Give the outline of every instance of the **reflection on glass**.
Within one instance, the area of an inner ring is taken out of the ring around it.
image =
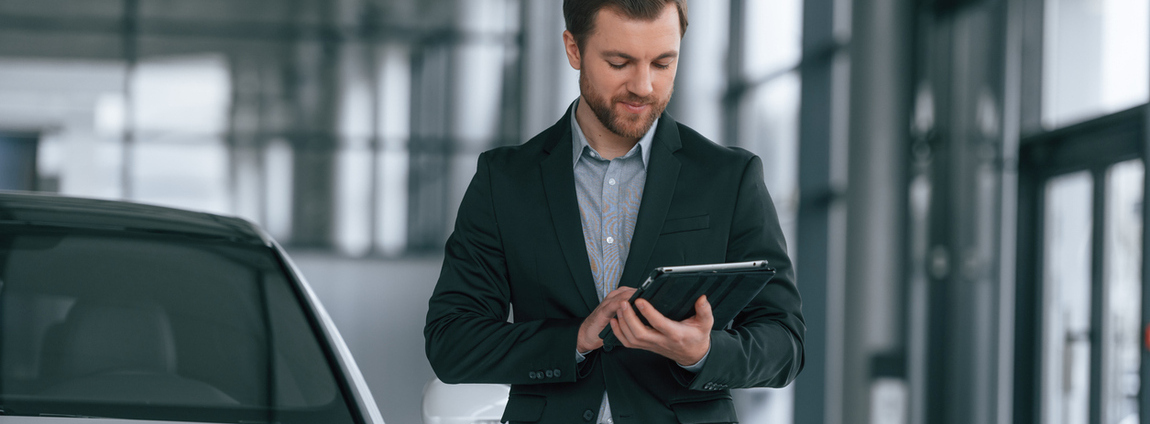
[[[1049,424],[1084,424],[1089,423],[1091,302],[1091,230],[1092,214],[1091,203],[1093,182],[1090,173],[1080,172],[1051,179],[1046,188],[1045,219],[1045,250],[1044,261],[1042,379],[1042,422]]]
[[[1058,127],[1136,105],[1147,101],[1150,81],[1150,2],[1144,0],[1046,0],[1045,5],[1043,116],[1043,124],[1049,127]]]
[[[1106,226],[1104,266],[1106,316],[1104,323],[1105,332],[1102,344],[1103,364],[1102,423],[1138,423],[1139,351],[1139,329],[1141,317],[1142,213],[1144,166],[1140,159],[1113,165],[1109,171],[1106,192]]]

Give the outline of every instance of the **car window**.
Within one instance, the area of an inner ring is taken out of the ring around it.
[[[298,293],[272,248],[170,234],[143,235],[112,231],[15,230],[0,226],[0,404],[7,415],[51,414],[209,422],[353,422],[340,377]]]

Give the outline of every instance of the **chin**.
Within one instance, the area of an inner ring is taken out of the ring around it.
[[[619,128],[624,129],[633,137],[641,137],[646,134],[654,123],[654,119],[658,117],[651,114],[644,114],[642,115],[632,116],[631,119],[624,119],[617,122]]]

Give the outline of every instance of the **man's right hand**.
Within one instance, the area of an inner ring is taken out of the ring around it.
[[[589,352],[603,346],[603,341],[598,334],[604,329],[627,302],[637,289],[630,287],[621,287],[609,293],[590,315],[581,324],[578,335],[577,348],[578,352]]]

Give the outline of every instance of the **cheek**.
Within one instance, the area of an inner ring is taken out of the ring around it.
[[[612,69],[596,69],[595,71],[588,74],[588,82],[599,92],[605,94],[612,94],[617,92],[625,83],[626,79],[624,75],[617,71]]]
[[[669,96],[673,89],[675,76],[673,72],[668,75],[660,78],[656,80],[655,90],[665,96]]]

